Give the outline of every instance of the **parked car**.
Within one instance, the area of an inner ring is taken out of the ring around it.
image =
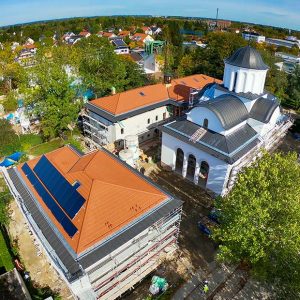
[[[210,237],[212,233],[212,231],[211,231],[213,227],[218,226],[218,223],[217,223],[209,218],[209,217],[202,215],[200,215],[200,219],[197,223],[197,226],[199,230],[207,236]]]

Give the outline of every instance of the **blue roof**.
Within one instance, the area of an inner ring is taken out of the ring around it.
[[[16,152],[12,154],[11,155],[6,157],[8,159],[10,159],[16,162],[20,160],[20,159],[23,155],[25,153],[21,152]]]
[[[15,162],[7,158],[6,158],[0,163],[0,167],[7,167],[11,166],[15,164]]]

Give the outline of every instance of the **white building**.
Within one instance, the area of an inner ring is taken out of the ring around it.
[[[252,40],[258,43],[261,43],[265,42],[265,36],[259,35],[260,34],[253,32],[245,31],[242,33],[242,37],[246,40]]]
[[[125,43],[123,39],[118,37],[111,40],[111,42],[114,47],[114,52],[117,54],[129,54],[129,46]]]
[[[117,298],[157,268],[163,258],[177,250],[177,240],[181,215],[182,202],[172,197],[161,190],[142,175],[120,161],[113,155],[105,150],[95,151],[85,155],[70,147],[66,146],[9,170],[2,170],[7,184],[37,241],[43,248],[49,261],[69,287],[75,299],[86,300],[94,300],[99,299],[112,300]]]
[[[254,159],[260,155],[262,147],[268,150],[276,147],[292,123],[288,116],[282,114],[276,97],[263,90],[268,67],[264,63],[258,51],[248,46],[238,50],[225,60],[225,67],[223,81],[223,85],[215,84],[207,89],[197,105],[188,112],[182,119],[165,124],[162,128],[162,143],[161,162],[163,166],[176,172],[195,183],[212,191],[217,194],[224,194],[233,186],[237,173],[245,166],[250,164]]]
[[[97,147],[101,145],[113,144],[117,147],[122,147],[125,136],[132,135],[138,135],[140,143],[159,135],[160,131],[160,125],[166,122],[172,118],[180,115],[182,111],[188,109],[193,95],[198,93],[208,84],[214,83],[215,79],[205,75],[199,74],[173,80],[166,84],[159,84],[147,86],[131,90],[105,97],[93,100],[86,104],[86,109],[83,115],[83,126],[86,140]]]

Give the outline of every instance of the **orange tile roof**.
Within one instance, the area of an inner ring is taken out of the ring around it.
[[[202,89],[207,84],[215,82],[220,83],[221,81],[206,75],[197,74],[186,77],[172,80],[171,86],[167,87],[163,84],[157,84],[138,88],[113,95],[92,100],[90,103],[114,115],[118,115],[132,111],[136,109],[140,108],[164,101],[165,100],[172,99],[176,101],[188,101],[190,88]]]
[[[140,41],[145,41],[143,40],[149,36],[150,35],[143,33],[136,33],[130,38],[133,40],[135,40],[139,38]]]
[[[28,49],[33,49],[37,48],[35,44],[25,44],[23,47],[23,48]]]
[[[37,193],[24,174],[20,165],[18,169],[26,183],[37,199],[44,210],[72,248],[78,254],[88,249],[97,243],[111,235],[136,219],[168,198],[167,195],[138,175],[120,162],[110,154],[102,150],[92,152],[81,157],[69,147],[66,146],[45,155],[47,158],[68,181],[72,185],[76,179],[81,185],[77,190],[84,198],[86,201],[75,216],[71,221],[77,227],[78,231],[72,238],[67,234]],[[29,166],[32,170],[41,157],[28,162]]]
[[[123,31],[119,32],[118,36],[129,36],[130,35],[130,31]]]

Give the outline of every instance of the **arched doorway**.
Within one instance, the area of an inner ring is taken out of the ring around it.
[[[202,187],[206,187],[207,182],[209,173],[209,166],[207,162],[206,161],[202,161],[200,167],[199,177],[198,184]]]
[[[178,148],[176,154],[176,160],[175,167],[175,171],[181,174],[182,174],[183,165],[184,157],[184,153],[182,149]]]
[[[190,154],[188,158],[187,172],[186,177],[191,180],[194,180],[195,171],[196,167],[196,159],[194,155]]]

